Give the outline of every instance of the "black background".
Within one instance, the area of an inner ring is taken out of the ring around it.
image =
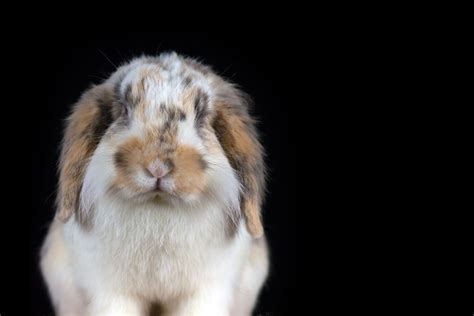
[[[270,276],[261,294],[255,315],[291,315],[288,297],[292,290],[290,272],[302,266],[294,262],[293,252],[295,244],[291,244],[290,237],[297,230],[290,226],[292,211],[289,204],[289,194],[292,183],[290,175],[289,112],[296,107],[291,98],[296,79],[292,74],[292,69],[298,61],[289,62],[289,39],[284,37],[275,38],[268,34],[240,35],[223,35],[204,33],[96,33],[88,34],[49,37],[40,43],[37,49],[43,52],[38,62],[45,70],[38,78],[34,78],[35,82],[43,87],[36,103],[31,107],[38,107],[34,113],[32,139],[32,206],[29,255],[29,279],[32,315],[51,315],[52,309],[38,267],[38,253],[49,223],[54,215],[54,203],[57,180],[56,167],[58,156],[58,147],[62,134],[63,120],[67,115],[71,106],[91,83],[98,83],[112,73],[117,65],[143,53],[153,55],[172,50],[178,53],[198,58],[204,63],[210,65],[219,74],[236,83],[253,98],[255,104],[253,112],[260,122],[259,128],[267,155],[266,161],[269,169],[268,193],[264,207],[264,223],[271,250],[271,271]]]

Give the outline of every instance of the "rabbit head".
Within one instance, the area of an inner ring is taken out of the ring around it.
[[[94,204],[103,194],[115,194],[118,198],[156,203],[187,204],[197,204],[206,199],[216,199],[223,203],[234,221],[241,215],[245,218],[248,230],[255,238],[263,234],[260,212],[264,189],[264,174],[263,151],[256,132],[255,123],[249,114],[247,97],[234,86],[215,74],[211,69],[192,59],[182,57],[172,52],[155,57],[143,57],[135,59],[119,68],[109,79],[87,91],[75,106],[67,122],[60,160],[60,178],[57,216],[64,221],[74,214],[77,220],[85,225],[93,214]]]

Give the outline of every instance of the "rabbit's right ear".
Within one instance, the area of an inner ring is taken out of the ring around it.
[[[100,140],[114,119],[114,112],[113,101],[114,97],[113,90],[110,86],[103,84],[104,85],[95,86],[83,94],[80,100],[74,107],[71,114],[67,120],[65,132],[62,144],[59,167],[59,184],[57,200],[57,210],[56,217],[62,221],[67,221],[74,212],[76,212],[76,218],[81,222],[86,222],[85,212],[81,211],[79,197],[87,166]]]

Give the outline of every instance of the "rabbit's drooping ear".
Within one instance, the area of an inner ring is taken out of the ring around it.
[[[81,210],[79,197],[87,166],[101,138],[112,122],[114,117],[113,100],[113,89],[104,84],[96,86],[85,92],[73,109],[71,114],[68,119],[62,144],[59,167],[59,184],[57,200],[57,216],[60,220],[66,221],[75,211],[77,220],[83,224],[87,224],[86,212]]]
[[[213,125],[220,142],[232,166],[238,175],[242,188],[242,193],[240,199],[240,204],[241,210],[245,218],[248,231],[255,239],[263,235],[263,228],[261,218],[261,206],[264,194],[265,170],[263,158],[263,149],[258,139],[254,121],[247,112],[247,104],[245,98],[239,95],[232,97],[227,101],[218,102],[215,106],[216,114]]]

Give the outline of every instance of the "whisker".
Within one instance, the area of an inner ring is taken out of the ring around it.
[[[115,69],[119,68],[108,58],[104,52],[99,49],[98,50],[110,63]]]

